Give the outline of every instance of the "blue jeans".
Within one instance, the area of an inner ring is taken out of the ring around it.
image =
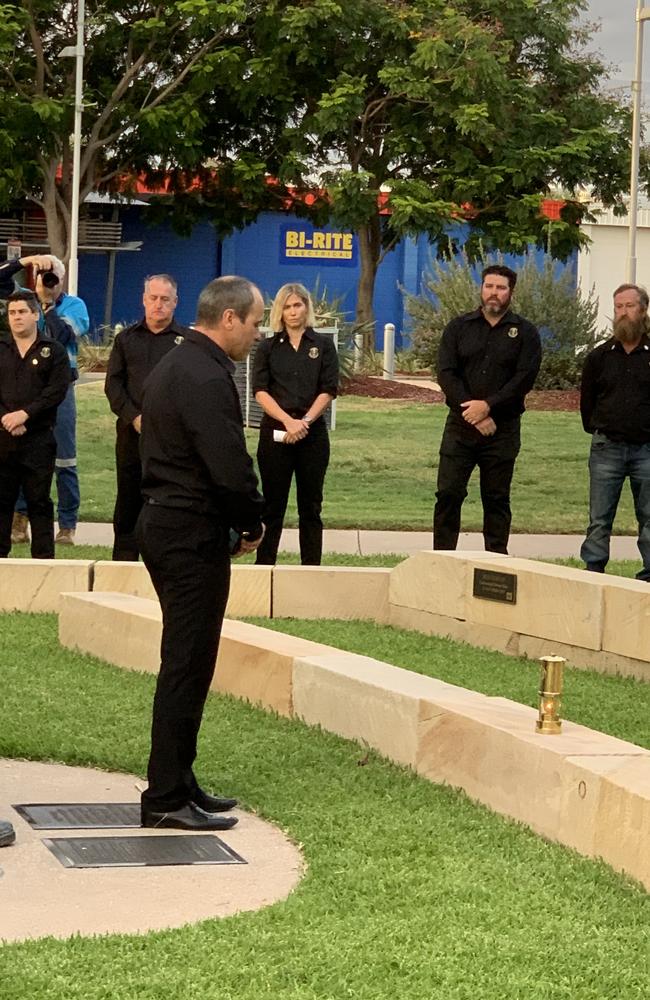
[[[599,431],[593,434],[589,460],[590,482],[590,521],[585,540],[581,548],[581,557],[590,569],[603,572],[609,558],[611,532],[624,480],[629,477],[638,526],[638,546],[643,562],[643,568],[637,575],[638,579],[650,581],[650,444],[629,444],[612,441]]]
[[[57,519],[59,528],[76,529],[80,500],[80,495],[76,459],[76,406],[74,383],[71,383],[64,399],[58,407],[54,432],[57,447],[55,471],[57,494]],[[17,512],[27,514],[27,507],[21,490],[16,507]]]

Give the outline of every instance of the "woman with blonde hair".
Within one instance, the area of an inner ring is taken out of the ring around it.
[[[329,458],[329,439],[323,413],[337,393],[338,379],[338,358],[332,339],[316,332],[313,305],[308,291],[301,284],[289,283],[281,287],[275,297],[271,310],[272,337],[260,343],[255,356],[252,381],[255,397],[264,410],[261,426],[257,455],[265,503],[265,536],[257,551],[257,564],[275,564],[292,478],[295,473],[301,561],[303,565],[320,565],[322,550],[322,526],[321,513],[324,480]]]

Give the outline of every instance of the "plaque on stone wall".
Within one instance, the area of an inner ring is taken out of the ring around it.
[[[517,578],[516,574],[501,572],[479,568],[475,568],[473,580],[473,596],[502,603],[516,605],[517,589]]]

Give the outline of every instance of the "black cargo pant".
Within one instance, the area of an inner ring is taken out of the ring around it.
[[[323,527],[321,516],[324,481],[330,454],[329,439],[325,421],[322,417],[310,427],[308,435],[299,442],[289,445],[273,441],[274,422],[263,417],[260,433],[257,456],[265,504],[263,519],[266,528],[265,535],[257,551],[256,564],[275,564],[293,475],[296,480],[296,494],[299,524],[299,538],[301,561],[302,565],[320,565],[322,553],[322,539]]]
[[[441,443],[433,526],[433,549],[454,550],[457,546],[461,520],[461,507],[467,495],[467,485],[474,468],[478,466],[480,478],[480,492],[483,509],[483,531],[485,550],[507,554],[511,520],[510,491],[515,462],[520,448],[520,418],[499,424],[496,433],[489,437],[482,436],[455,414],[450,414],[447,419]]]
[[[33,558],[51,559],[55,558],[54,537],[54,511],[50,495],[56,460],[56,443],[52,429],[29,431],[24,435],[7,441],[8,435],[3,430],[0,457],[0,558],[6,558],[11,550],[11,530],[15,505],[21,488],[25,499],[32,534],[31,553]]]
[[[142,795],[143,808],[163,812],[179,809],[191,801],[198,787],[193,771],[198,735],[205,702],[214,672],[221,630],[230,585],[230,558],[228,546],[228,530],[212,518],[187,511],[156,506],[145,503],[138,522],[137,535],[143,557],[160,601],[163,620],[160,670],[154,699],[150,757],[148,767],[148,788]]]
[[[137,561],[139,557],[139,548],[135,533],[136,524],[143,504],[141,491],[142,471],[139,448],[140,436],[133,426],[118,421],[115,452],[116,460],[117,492],[113,518],[114,538],[112,557],[113,561]]]

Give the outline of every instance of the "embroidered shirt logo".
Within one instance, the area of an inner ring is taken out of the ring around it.
[[[174,344],[179,345],[184,341],[184,337],[180,335],[177,335],[174,339]]]
[[[320,352],[318,348],[316,347],[311,347],[309,350],[308,355],[310,358],[315,359],[319,357]]]
[[[51,349],[47,346],[46,346],[41,349],[40,353],[42,358],[47,358],[49,357],[51,353]]]
[[[514,326],[513,326],[509,328],[508,333],[508,337],[513,339],[517,337],[519,332],[518,328]]]

